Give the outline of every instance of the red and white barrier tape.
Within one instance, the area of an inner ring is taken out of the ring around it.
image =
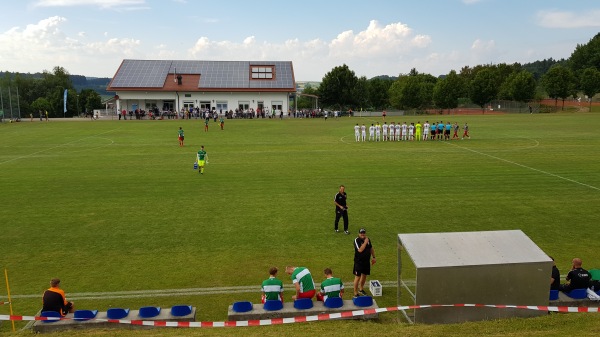
[[[0,305],[10,304],[10,302],[4,302],[0,301]]]
[[[316,321],[320,321],[369,315],[385,312],[429,308],[452,307],[481,307],[507,309],[519,309],[556,312],[573,312],[596,313],[600,312],[599,307],[577,307],[555,306],[536,306],[514,305],[497,305],[475,304],[449,304],[447,305],[420,305],[404,306],[348,311],[337,313],[323,314],[307,316],[299,316],[288,318],[278,318],[259,320],[235,321],[207,322],[193,322],[159,321],[104,319],[95,318],[90,320],[113,323],[148,326],[163,327],[181,327],[196,328],[219,327],[235,327],[258,326],[276,325]],[[34,316],[0,315],[0,320],[25,321],[65,320],[70,318],[58,318]]]

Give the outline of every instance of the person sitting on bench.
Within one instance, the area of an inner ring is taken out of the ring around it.
[[[583,289],[588,288],[591,278],[590,273],[586,270],[582,268],[582,260],[579,258],[574,258],[572,261],[572,270],[567,274],[566,279],[567,283],[560,285],[560,290],[567,293],[575,289]]]
[[[43,305],[42,312],[47,311],[52,311],[60,313],[61,316],[64,316],[68,313],[74,312],[74,303],[66,300],[65,293],[59,286],[60,284],[60,279],[56,278],[51,280],[50,285],[51,287],[44,292],[43,297]]]
[[[344,287],[343,283],[340,278],[333,277],[331,268],[325,268],[324,272],[326,279],[321,284],[321,289],[317,296],[317,301],[326,301],[328,297],[342,297],[344,292]]]
[[[262,292],[261,303],[265,304],[265,301],[270,300],[278,300],[283,302],[283,284],[281,280],[277,279],[278,267],[271,267],[269,270],[270,278],[262,282],[262,287],[261,285]]]
[[[294,301],[301,298],[307,298],[311,299],[315,294],[315,288],[314,281],[310,272],[307,268],[303,267],[287,266],[286,269],[286,273],[291,276],[292,281],[295,287],[296,293],[292,298]]]

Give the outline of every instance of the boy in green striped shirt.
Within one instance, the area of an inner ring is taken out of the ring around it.
[[[342,297],[344,292],[344,287],[343,283],[340,278],[333,277],[331,268],[325,268],[324,272],[326,279],[321,284],[321,289],[317,296],[317,300],[325,302],[328,297]]]
[[[262,292],[261,303],[265,303],[266,300],[278,300],[283,302],[283,297],[282,295],[284,290],[282,281],[276,278],[278,271],[278,267],[271,267],[269,270],[270,278],[262,282],[262,287],[261,285]]]

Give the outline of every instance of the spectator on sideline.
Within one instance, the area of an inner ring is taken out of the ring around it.
[[[50,288],[45,291],[43,295],[43,306],[42,311],[51,311],[60,313],[61,316],[64,316],[68,313],[72,313],[74,310],[74,303],[66,300],[65,292],[59,287],[60,283],[60,279],[55,278],[50,281]]]
[[[559,290],[560,288],[560,273],[557,267],[553,257],[549,257],[552,259],[553,263],[551,277],[551,285],[550,289],[553,290]]]
[[[579,258],[574,258],[572,261],[572,268],[567,275],[566,278],[567,283],[560,285],[560,290],[564,292],[570,292],[571,290],[588,288],[591,278],[590,273],[586,270],[582,268],[582,260]]]

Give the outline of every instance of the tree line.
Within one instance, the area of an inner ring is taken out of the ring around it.
[[[87,112],[91,112],[95,109],[100,109],[104,108],[100,94],[92,89],[83,89],[77,90],[73,82],[82,80],[72,76],[62,67],[57,66],[51,71],[45,71],[38,76],[33,76],[26,74],[4,72],[0,80],[0,93],[2,97],[2,105],[0,109],[4,111],[4,118],[8,118],[20,116],[22,118],[32,115],[38,118],[38,113],[47,111],[50,117],[72,117]],[[67,111],[64,113],[64,93],[67,89]]]
[[[557,60],[550,59],[522,65],[518,63],[489,65],[466,66],[458,71],[452,70],[446,75],[436,77],[430,74],[420,73],[414,68],[407,74],[400,74],[397,78],[377,77],[367,80],[365,76],[359,77],[345,64],[335,67],[325,75],[317,88],[307,87],[303,93],[319,96],[320,105],[325,108],[342,111],[363,109],[373,111],[389,109],[414,110],[424,110],[433,109],[444,110],[457,108],[461,102],[472,103],[483,109],[493,100],[507,100],[519,102],[523,104],[548,97],[554,99],[556,108],[560,99],[563,103],[569,97],[575,98],[581,93],[589,98],[590,108],[592,99],[600,90],[600,32],[586,44],[577,45],[569,59]],[[298,108],[310,108],[312,103],[309,98],[299,97]]]

